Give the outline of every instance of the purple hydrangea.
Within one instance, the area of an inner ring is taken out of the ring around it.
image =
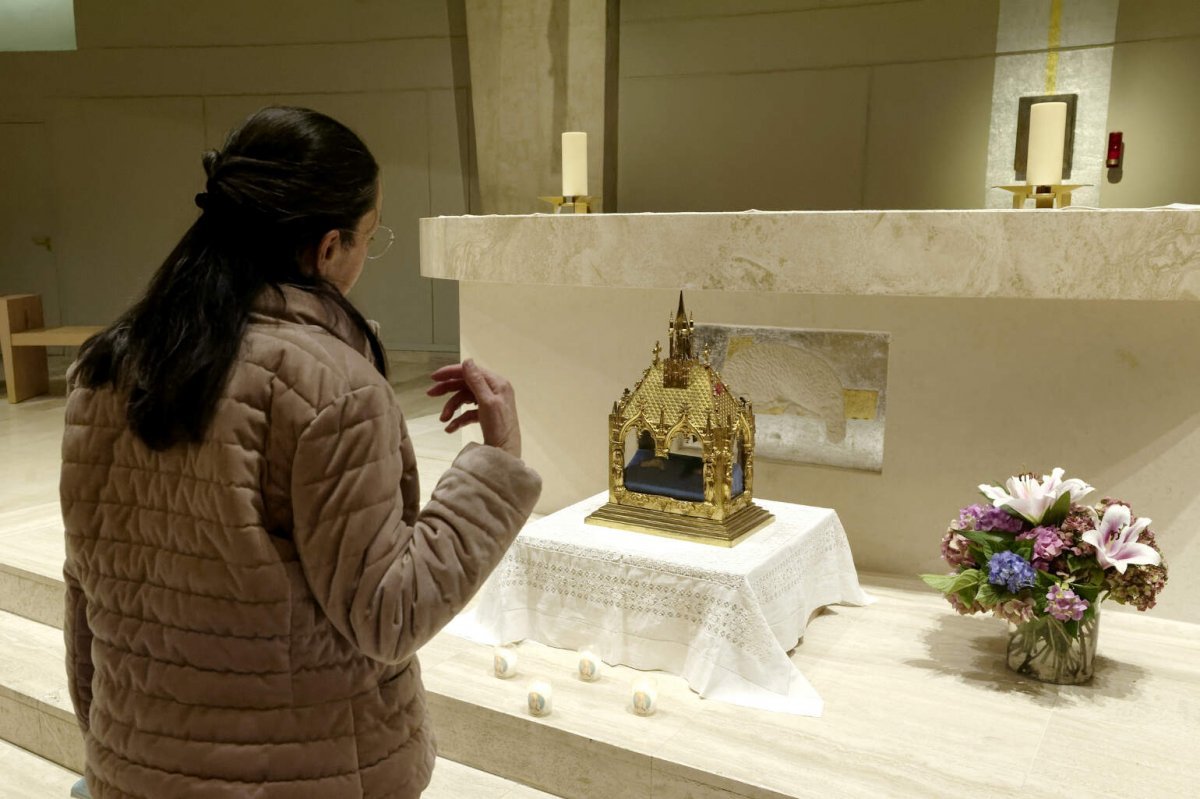
[[[988,506],[980,504],[975,504],[965,507],[960,510],[958,519],[950,525],[950,530],[961,531],[963,530],[972,531],[978,530],[978,523],[983,514],[988,510]]]
[[[960,510],[958,519],[951,523],[951,529],[958,531],[995,531],[1017,533],[1023,528],[1023,522],[1002,509],[978,503],[964,507]]]
[[[1068,547],[1059,529],[1055,527],[1045,526],[1038,527],[1017,536],[1020,540],[1034,540],[1033,559],[1033,564],[1036,568],[1045,570],[1049,568],[1051,562],[1061,554]]]
[[[943,537],[941,544],[942,555],[947,564],[953,567],[960,567],[972,568],[976,565],[974,559],[969,550],[969,541],[953,529],[952,529],[947,531]]]
[[[1017,625],[1032,621],[1035,616],[1036,607],[1033,598],[1014,599],[999,603],[993,608],[993,616]]]
[[[1020,532],[1024,525],[1023,521],[1000,508],[985,506],[985,511],[979,516],[976,529],[982,531],[990,531],[1016,533]]]
[[[1071,589],[1058,585],[1051,587],[1046,596],[1047,602],[1047,612],[1052,616],[1060,621],[1079,621],[1088,607],[1088,602],[1080,597]]]
[[[1010,551],[1003,551],[993,555],[989,561],[988,566],[989,571],[988,582],[994,585],[1005,587],[1010,593],[1016,593],[1025,587],[1031,587],[1035,584],[1036,573],[1032,565],[1018,554]]]

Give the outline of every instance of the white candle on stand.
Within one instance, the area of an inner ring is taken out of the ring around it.
[[[578,671],[580,678],[585,681],[592,682],[598,680],[600,675],[599,670],[600,659],[591,648],[584,648],[579,654]]]
[[[495,676],[499,678],[505,679],[513,677],[517,672],[518,657],[515,649],[505,646],[494,648],[494,654],[493,663]]]
[[[564,197],[586,196],[588,192],[587,151],[587,134],[583,132],[563,132],[562,137],[562,193]]]
[[[655,714],[657,707],[657,697],[658,691],[656,681],[651,677],[644,677],[636,678],[633,684],[632,695],[632,705],[634,713],[640,716],[649,716]]]
[[[1027,156],[1027,183],[1031,185],[1055,185],[1061,183],[1065,139],[1067,106],[1066,102],[1045,102],[1033,104],[1030,110],[1029,138]]]
[[[528,693],[528,709],[531,715],[538,716],[548,716],[552,711],[552,688],[549,682],[542,680],[535,680],[529,684]]]

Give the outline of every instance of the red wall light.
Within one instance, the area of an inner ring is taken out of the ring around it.
[[[1109,132],[1106,162],[1107,168],[1116,168],[1120,166],[1121,159],[1123,148],[1123,133],[1120,131]]]

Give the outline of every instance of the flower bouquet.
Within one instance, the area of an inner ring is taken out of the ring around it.
[[[948,575],[922,574],[925,583],[942,592],[960,614],[989,612],[1010,624],[1007,666],[1043,681],[1073,685],[1090,680],[1098,628],[1099,603],[1107,598],[1145,610],[1152,608],[1167,579],[1167,571],[1147,518],[1134,517],[1129,504],[1109,497],[1090,507],[1078,502],[1094,490],[1080,479],[1063,479],[1064,469],[1056,468],[1039,481],[1032,473],[1013,477],[1002,487],[984,484],[978,487],[991,504],[976,504],[963,508],[941,540],[942,557],[955,570]]]

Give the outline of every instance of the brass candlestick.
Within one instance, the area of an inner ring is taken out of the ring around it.
[[[554,214],[585,214],[592,213],[592,208],[601,197],[590,195],[579,195],[577,196],[541,196],[540,199],[549,203],[554,207]]]
[[[992,187],[1003,189],[1013,194],[1013,209],[1020,209],[1024,207],[1027,200],[1031,197],[1035,200],[1035,208],[1041,209],[1058,208],[1065,208],[1071,206],[1071,198],[1073,190],[1093,184],[1066,184],[1034,185],[1026,183],[1022,184],[1001,185]]]

